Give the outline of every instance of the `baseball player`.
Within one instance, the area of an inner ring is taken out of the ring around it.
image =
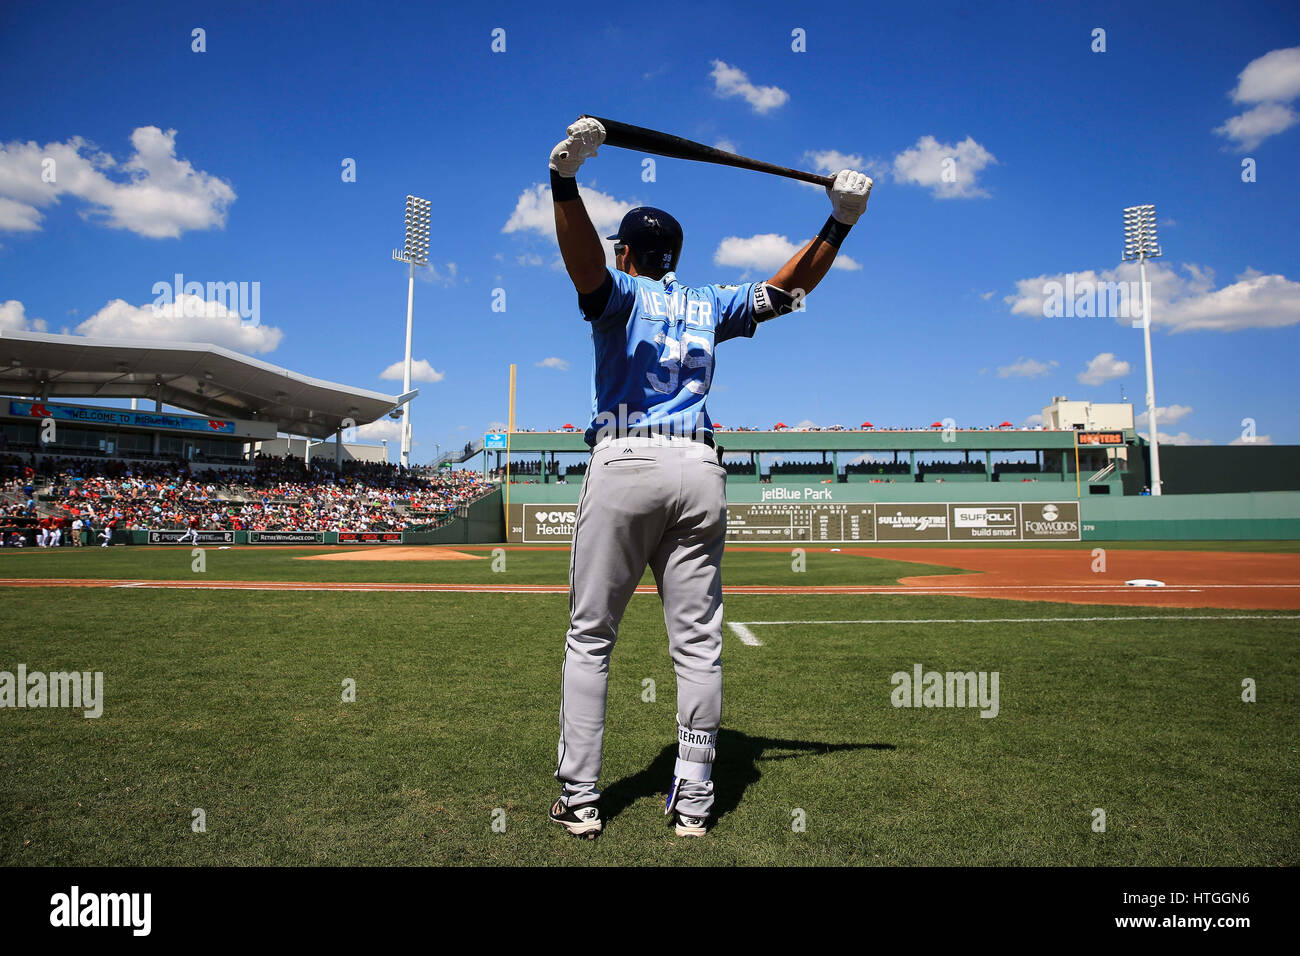
[[[721,713],[722,593],[720,571],[726,527],[725,476],[705,405],[714,370],[714,347],[728,339],[754,336],[757,324],[796,310],[829,269],[846,234],[865,209],[872,181],[861,172],[842,170],[827,190],[833,210],[823,229],[768,280],[735,286],[686,286],[674,275],[684,238],[679,222],[663,210],[640,206],[627,213],[613,237],[616,269],[607,268],[603,247],[579,195],[575,175],[605,140],[600,122],[584,117],[573,124],[550,155],[550,175],[558,242],[594,344],[593,419],[585,434],[591,456],[579,503],[571,551],[570,618],[562,677],[557,777],[562,788],[549,817],[576,836],[593,839],[603,830],[598,801],[609,662],[621,617],[648,563],[653,572],[662,604],[677,681],[677,759],[665,809],[680,836],[704,836],[715,796],[711,774]]]
[[[200,522],[197,516],[191,515],[188,521],[188,529],[177,541],[178,545],[184,543],[188,538],[192,540],[193,544],[197,546],[199,542],[199,534]]]
[[[108,548],[112,541],[113,537],[118,522],[118,518],[115,514],[107,522],[103,530],[98,537],[102,541],[101,548]]]

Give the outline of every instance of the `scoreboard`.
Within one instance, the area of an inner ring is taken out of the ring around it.
[[[728,506],[726,541],[759,543],[766,542],[838,542],[875,540],[874,504],[824,504],[768,503],[764,504],[733,504]]]

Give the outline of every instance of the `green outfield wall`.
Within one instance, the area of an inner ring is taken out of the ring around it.
[[[976,508],[1004,504],[1020,504],[1021,519],[1027,521],[1032,507],[1079,505],[1080,540],[1275,540],[1300,539],[1300,491],[1149,496],[1091,495],[1086,483],[1079,485],[1083,496],[1075,498],[1073,482],[975,483],[968,482],[869,484],[764,484],[728,482],[728,504],[731,511],[773,515],[783,508],[800,512],[792,520],[822,529],[827,522],[844,521],[835,515],[865,512],[854,505],[871,505],[881,515],[893,504],[908,512],[926,504],[963,505]],[[511,541],[567,540],[563,527],[577,504],[581,485],[511,485]],[[527,514],[541,510],[552,522],[524,521]],[[879,540],[871,534],[850,538],[846,534],[833,540]],[[818,530],[812,530],[809,537],[792,539],[818,541]],[[1032,540],[1028,537],[1012,537],[1005,540]],[[982,540],[1001,540],[992,535]]]
[[[1225,494],[1188,494],[1087,499],[1083,501],[1083,540],[1281,540],[1300,539],[1300,492],[1278,491]]]

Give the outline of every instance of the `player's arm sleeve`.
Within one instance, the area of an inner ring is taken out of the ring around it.
[[[625,273],[607,269],[604,282],[593,292],[578,295],[579,307],[585,319],[595,325],[607,325],[618,320],[626,321],[635,300],[636,290],[634,279]]]
[[[710,287],[714,294],[716,315],[715,342],[719,343],[731,338],[742,337],[752,337],[759,320],[755,307],[755,292],[760,283],[747,283],[735,286],[717,285]]]

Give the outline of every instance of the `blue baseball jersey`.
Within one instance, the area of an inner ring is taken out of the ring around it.
[[[705,406],[714,371],[715,345],[734,337],[752,337],[756,326],[753,282],[735,286],[713,285],[698,288],[682,285],[672,272],[657,280],[609,269],[613,284],[608,302],[600,315],[586,317],[591,325],[595,357],[592,391],[593,419],[584,436],[589,445],[595,445],[599,434],[621,434],[630,429],[691,437],[712,433],[713,427]]]

